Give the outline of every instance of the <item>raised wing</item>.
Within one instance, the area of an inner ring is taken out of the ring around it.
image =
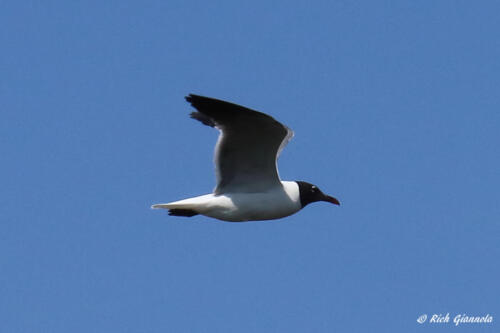
[[[229,192],[259,192],[281,185],[277,168],[277,156],[294,134],[291,130],[268,115],[231,103],[211,98],[191,94],[185,98],[198,112],[191,113],[191,117],[209,126],[215,127],[221,131],[215,150],[215,161],[217,185],[213,193],[218,194]]]

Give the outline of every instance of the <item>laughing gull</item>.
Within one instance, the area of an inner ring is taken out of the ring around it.
[[[217,128],[221,132],[215,148],[215,164],[217,183],[213,193],[164,204],[156,204],[151,207],[169,209],[169,215],[191,217],[199,214],[225,221],[236,222],[277,219],[292,215],[312,202],[325,201],[337,205],[341,204],[336,198],[326,195],[315,185],[302,181],[280,181],[277,168],[277,159],[281,151],[293,136],[292,130],[277,121],[270,116],[235,104],[211,98],[191,94],[185,98],[197,111],[190,114],[191,118],[195,119],[206,125]]]

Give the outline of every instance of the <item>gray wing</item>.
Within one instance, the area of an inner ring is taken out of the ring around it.
[[[215,161],[217,185],[213,193],[218,194],[229,192],[259,192],[281,184],[277,168],[277,161],[278,155],[294,134],[291,130],[266,114],[224,101],[191,94],[185,98],[198,112],[191,113],[191,117],[209,126],[215,127],[221,131],[215,150]]]

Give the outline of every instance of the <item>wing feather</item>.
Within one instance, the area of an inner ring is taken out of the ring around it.
[[[275,186],[281,186],[277,166],[278,155],[293,135],[293,131],[266,114],[231,103],[211,98],[191,94],[185,98],[198,111],[191,113],[191,117],[211,127],[215,127],[221,131],[215,150],[215,161],[217,185],[213,193],[218,194],[229,192],[259,192]]]

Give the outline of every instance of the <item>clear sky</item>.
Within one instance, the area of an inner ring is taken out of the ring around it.
[[[496,1],[124,1],[1,1],[0,6],[0,173],[0,331],[10,332],[351,332],[496,331],[500,330],[500,148],[500,4]],[[268,113],[294,130],[296,135],[279,158],[281,179],[310,181],[342,202],[340,207],[322,203],[313,204],[290,218],[267,222],[227,223],[199,216],[191,218],[169,217],[165,211],[150,210],[149,205],[209,193],[215,185],[211,155],[218,132],[189,118],[190,107],[183,99],[189,92],[231,101]],[[419,315],[441,314],[493,315],[492,324],[418,324]]]

